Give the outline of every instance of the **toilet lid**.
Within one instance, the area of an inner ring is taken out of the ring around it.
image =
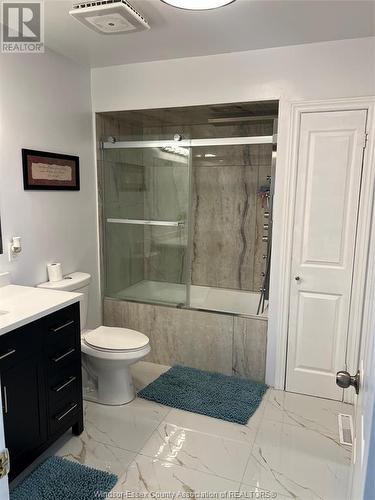
[[[102,326],[87,333],[84,339],[87,344],[95,348],[114,351],[136,350],[146,346],[149,342],[149,338],[145,335],[137,331],[131,329],[111,327]]]

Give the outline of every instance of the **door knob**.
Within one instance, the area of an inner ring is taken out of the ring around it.
[[[336,384],[340,387],[344,389],[349,388],[347,387],[353,386],[357,394],[359,393],[360,383],[360,371],[358,370],[355,376],[351,376],[347,371],[341,371],[337,372],[336,377]]]
[[[300,282],[301,280],[300,276],[295,276],[294,280],[295,278],[295,281]]]

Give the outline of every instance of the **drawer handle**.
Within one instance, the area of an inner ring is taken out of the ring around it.
[[[61,421],[62,420],[72,412],[73,410],[77,408],[78,404],[76,403],[75,403],[67,410],[62,414],[56,417],[57,421]]]
[[[71,354],[75,352],[75,350],[77,349],[73,348],[71,349],[70,349],[65,353],[57,357],[53,358],[52,357],[53,362],[57,363],[67,357]]]
[[[10,349],[8,352],[0,356],[0,360],[2,360],[14,354],[15,354],[16,350],[14,349]]]
[[[75,323],[74,320],[71,320],[57,327],[51,328],[51,330],[53,333],[57,333],[62,330]]]
[[[61,384],[62,385],[57,386],[54,388],[53,389],[54,392],[59,392],[70,385],[73,382],[78,378],[75,376],[71,376],[68,380]]]

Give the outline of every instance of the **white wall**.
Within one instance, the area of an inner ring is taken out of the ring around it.
[[[273,386],[275,379],[275,365],[279,324],[277,315],[281,297],[281,278],[285,264],[279,250],[283,237],[283,215],[287,200],[288,187],[285,176],[289,129],[290,101],[356,97],[375,94],[375,57],[374,38],[357,39],[302,45],[200,57],[92,69],[92,88],[93,110],[106,111],[197,105],[201,104],[280,99],[277,175],[276,179],[274,243],[271,276],[271,288],[267,362],[267,382]]]
[[[92,85],[93,107],[95,111],[110,111],[130,109],[141,109],[226,102],[272,99],[309,99],[368,95],[374,93],[374,67],[373,63],[375,55],[373,38],[358,39],[311,44],[199,57],[99,68],[92,69]]]
[[[4,247],[12,236],[22,236],[23,251],[16,262],[9,263],[6,254],[0,255],[0,271],[10,270],[15,284],[34,285],[46,280],[46,263],[55,261],[62,262],[64,273],[80,270],[92,273],[93,279],[89,308],[90,326],[98,324],[101,316],[98,277],[98,257],[96,179],[96,169],[94,161],[90,87],[90,72],[49,51],[42,55],[17,55],[0,54],[0,210]],[[80,159],[81,190],[77,192],[61,191],[23,191],[21,148],[25,148],[78,155]]]

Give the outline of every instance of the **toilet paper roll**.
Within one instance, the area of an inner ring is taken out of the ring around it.
[[[62,266],[61,263],[51,263],[53,264],[48,264],[47,267],[48,278],[50,282],[54,282],[62,280],[63,278]]]

